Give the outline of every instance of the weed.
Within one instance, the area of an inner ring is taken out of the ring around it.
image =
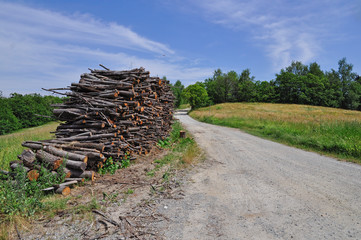
[[[127,153],[123,158],[121,162],[120,168],[121,166],[122,170],[124,168],[126,168],[130,166],[130,157]]]
[[[127,195],[132,194],[134,193],[134,190],[129,188],[129,190],[128,188],[125,192],[125,194],[129,194]]]
[[[117,198],[119,194],[120,193],[116,193],[108,194],[104,192],[103,193],[103,197],[102,201],[105,202],[109,201],[110,202],[116,202]]]
[[[157,144],[157,146],[163,148],[167,148],[171,143],[169,138],[167,138],[163,140],[159,140]]]
[[[107,173],[113,174],[115,173],[117,169],[121,168],[121,165],[120,167],[119,163],[113,161],[112,157],[111,157],[107,159],[102,167],[98,169],[98,172],[103,175]]]
[[[93,197],[90,202],[82,204],[80,204],[76,206],[69,210],[74,214],[80,214],[89,212],[95,209],[99,209],[100,207],[100,205],[95,197]]]
[[[198,158],[201,154],[201,152],[196,143],[191,137],[180,138],[180,131],[184,130],[179,122],[175,122],[172,126],[172,131],[170,132],[170,136],[167,140],[167,145],[162,147],[169,149],[169,152],[163,157],[154,161],[155,165],[154,169],[147,172],[147,176],[153,177],[157,171],[161,169],[165,166],[169,166],[168,170],[163,174],[163,180],[168,181],[172,173],[172,169],[185,167],[194,162],[194,160]]]

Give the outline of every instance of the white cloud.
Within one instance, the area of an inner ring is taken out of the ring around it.
[[[0,32],[3,36],[34,38],[52,41],[61,41],[83,44],[97,44],[143,51],[148,51],[160,54],[174,54],[174,51],[164,44],[147,39],[134,32],[130,29],[116,23],[105,23],[90,16],[86,15],[79,15],[66,16],[59,13],[46,10],[40,10],[17,4],[0,2],[0,20],[2,24]]]
[[[81,73],[87,72],[88,67],[95,68],[101,63],[113,69],[125,69],[143,66],[150,70],[152,75],[166,76],[170,79],[180,79],[186,85],[205,78],[212,74],[212,69],[192,67],[192,60],[176,55],[174,50],[165,44],[151,40],[141,36],[130,29],[116,23],[103,22],[86,15],[76,15],[68,16],[55,12],[32,8],[24,5],[0,2],[0,20],[1,24],[0,33],[0,87],[5,96],[13,92],[26,93],[39,92],[41,88],[63,87],[77,81]]]
[[[215,23],[243,33],[250,34],[249,36],[241,36],[251,38],[255,45],[263,47],[266,53],[270,58],[276,71],[286,66],[293,60],[297,60],[306,63],[313,60],[322,50],[322,42],[329,37],[326,30],[332,28],[335,22],[342,16],[340,13],[345,15],[353,13],[352,4],[345,4],[341,0],[331,1],[324,0],[318,1],[309,0],[302,1],[298,1],[274,0],[276,1],[262,0],[245,1],[235,0],[196,0],[192,3],[202,10],[207,19]]]

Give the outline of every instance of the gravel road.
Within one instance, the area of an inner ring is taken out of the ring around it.
[[[184,113],[179,113],[175,115],[194,136],[200,147],[205,150],[207,157],[204,163],[191,173],[189,181],[184,186],[185,195],[184,199],[176,201],[172,200],[166,201],[161,211],[172,220],[165,234],[167,239],[361,239],[361,166],[340,161],[283,145],[249,135],[238,130],[197,122]]]

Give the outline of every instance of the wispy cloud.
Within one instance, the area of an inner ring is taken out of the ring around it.
[[[185,84],[204,79],[212,73],[212,69],[191,67],[192,61],[176,55],[175,51],[165,44],[145,38],[128,28],[118,24],[105,22],[84,14],[66,15],[47,10],[37,9],[27,6],[5,2],[0,2],[0,20],[1,24],[0,33],[0,70],[1,74],[0,78],[1,90],[7,95],[12,92],[26,93],[39,92],[41,87],[61,87],[77,80],[80,74],[86,71],[88,67],[95,68],[101,63],[112,68],[119,69],[144,66],[154,75],[166,76],[171,79],[181,79]]]
[[[309,0],[297,1],[277,0],[273,1],[265,0],[241,1],[237,0],[225,0],[221,1],[213,0],[197,0],[192,2],[203,11],[205,17],[214,23],[219,24],[231,29],[247,34],[241,37],[248,37],[257,45],[263,47],[273,63],[274,69],[277,70],[286,66],[293,60],[299,60],[303,62],[308,62],[313,60],[322,50],[322,42],[330,36],[323,30],[326,28],[331,28],[342,15],[352,14],[353,3],[346,4],[342,1],[337,0],[333,1],[324,0],[316,1]]]
[[[97,44],[143,51],[148,51],[160,54],[172,54],[175,52],[164,44],[150,40],[139,35],[130,29],[116,23],[109,23],[103,22],[85,14],[76,14],[69,16],[63,15],[59,13],[46,10],[36,9],[22,5],[2,2],[0,5],[0,21],[2,22],[1,35],[21,35],[17,37],[37,38],[44,41],[61,40],[66,42],[88,44]]]

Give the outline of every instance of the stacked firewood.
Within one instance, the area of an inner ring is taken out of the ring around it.
[[[20,164],[27,169],[29,178],[36,180],[40,166],[44,166],[55,174],[64,161],[66,168],[61,168],[70,183],[85,178],[94,179],[94,171],[103,167],[104,162],[111,157],[115,162],[130,158],[134,159],[136,154],[147,154],[157,141],[168,136],[171,126],[173,111],[173,96],[168,81],[155,77],[150,77],[149,73],[142,68],[125,71],[112,71],[101,65],[106,70],[94,70],[90,69],[90,73],[83,73],[78,83],[72,83],[68,88],[44,89],[49,91],[69,97],[65,103],[56,105],[53,113],[56,118],[62,122],[55,131],[55,139],[40,141],[26,141],[22,145],[28,148],[18,157],[21,162],[13,162],[10,168],[15,168]],[[50,190],[67,189],[68,183],[64,186],[55,186]]]

